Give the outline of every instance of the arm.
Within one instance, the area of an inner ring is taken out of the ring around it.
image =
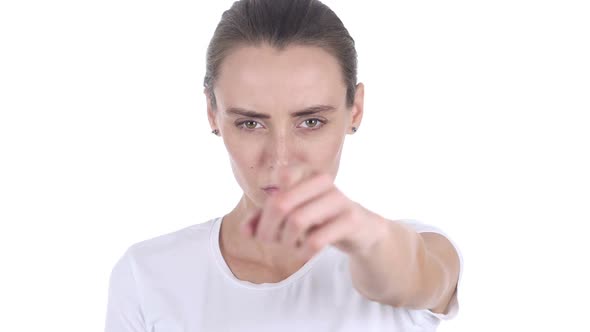
[[[350,270],[355,288],[363,295],[372,300],[398,307],[405,307],[415,309],[429,309],[436,313],[444,313],[453,295],[457,285],[459,272],[459,259],[456,251],[450,241],[442,235],[435,233],[418,233],[409,226],[395,221],[383,220],[379,237],[372,246],[363,251],[350,256]]]

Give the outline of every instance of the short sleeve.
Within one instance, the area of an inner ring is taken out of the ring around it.
[[[463,259],[462,254],[458,246],[448,235],[438,228],[421,222],[417,220],[413,219],[402,219],[401,221],[408,225],[412,227],[419,233],[428,232],[432,232],[440,234],[446,237],[451,243],[454,247],[457,252],[459,258],[460,264],[459,272],[458,281],[455,292],[453,295],[447,308],[447,313],[445,314],[435,313],[428,309],[424,310],[428,315],[432,316],[441,320],[449,320],[457,316],[459,308],[458,293],[460,286],[463,269]]]
[[[134,275],[130,249],[128,249],[113,267],[109,281],[107,310],[105,328],[105,332],[146,332],[144,319],[140,304],[136,281]]]

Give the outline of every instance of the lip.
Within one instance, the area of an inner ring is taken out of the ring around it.
[[[266,186],[261,189],[267,193],[267,194],[272,195],[278,193],[280,190],[278,186]]]

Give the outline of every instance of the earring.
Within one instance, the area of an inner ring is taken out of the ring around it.
[[[217,129],[215,129],[211,132],[214,134],[218,136],[219,136],[219,130]]]
[[[357,130],[357,127],[354,127],[353,125],[352,130],[354,134]]]

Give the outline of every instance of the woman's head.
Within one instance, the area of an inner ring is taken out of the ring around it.
[[[316,0],[241,0],[224,13],[211,41],[207,53],[207,72],[204,81],[209,120],[212,128],[219,130],[228,151],[234,175],[247,196],[258,206],[267,196],[262,187],[279,183],[278,175],[282,168],[297,167],[328,173],[336,176],[345,135],[353,132],[352,127],[358,127],[362,118],[364,86],[356,83],[357,61],[354,42],[340,20],[327,6]]]
[[[226,55],[240,45],[259,45],[266,43],[279,50],[283,50],[288,46],[296,44],[320,47],[334,56],[339,63],[342,71],[342,77],[346,86],[346,99],[348,108],[353,104],[357,78],[357,56],[354,41],[341,21],[331,9],[317,0],[243,0],[235,2],[231,8],[224,12],[211,40],[207,51],[206,70],[204,85],[211,98],[212,106],[216,106],[216,99],[214,93],[215,82],[219,75],[220,66]]]

